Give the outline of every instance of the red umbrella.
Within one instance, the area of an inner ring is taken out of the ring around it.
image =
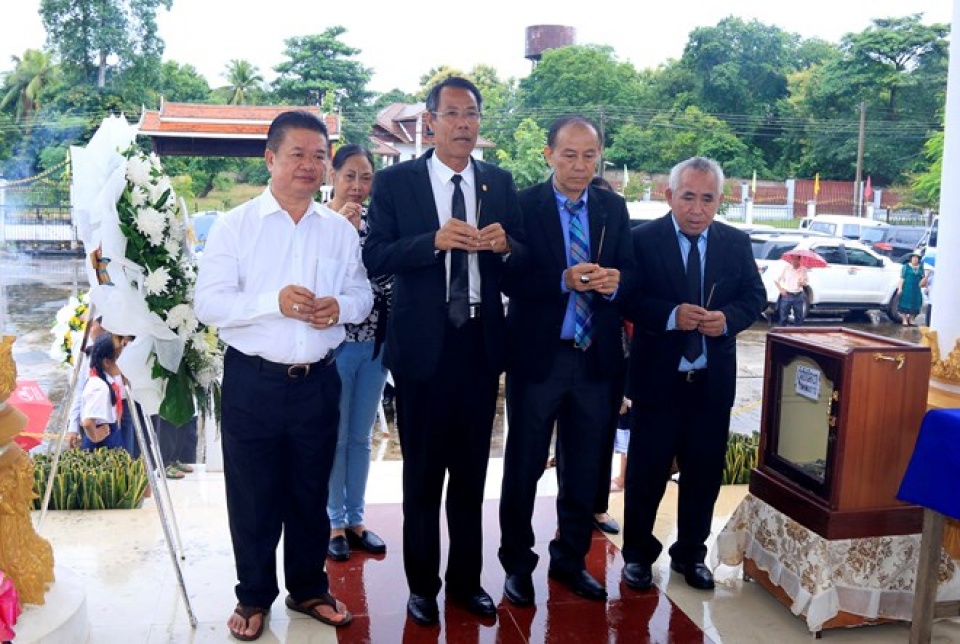
[[[783,254],[782,259],[791,263],[794,257],[798,257],[802,266],[809,268],[822,268],[828,265],[827,261],[821,256],[812,250],[806,249],[794,249]]]
[[[23,450],[28,450],[40,444],[42,438],[53,410],[53,405],[47,397],[37,382],[29,380],[18,380],[17,387],[11,394],[6,402],[24,414],[28,420],[26,427],[14,440]]]

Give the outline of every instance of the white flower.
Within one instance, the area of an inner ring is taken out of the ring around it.
[[[164,234],[167,224],[167,217],[161,212],[152,208],[144,208],[139,210],[136,216],[136,226],[147,239],[150,244],[154,246],[159,246],[163,243]]]
[[[167,238],[163,245],[168,254],[174,262],[179,256],[181,245],[178,240],[171,236]]]
[[[138,153],[128,158],[126,166],[126,176],[128,180],[135,185],[139,185],[143,186],[149,184],[151,180],[151,164],[143,155]]]
[[[71,296],[68,301],[56,314],[56,321],[57,325],[54,329],[54,333],[59,330],[60,325],[63,325],[64,329],[59,331],[61,335],[68,327],[69,321],[75,315],[75,311],[81,302],[75,297]]]
[[[169,271],[166,267],[160,267],[155,270],[150,272],[144,280],[144,287],[149,295],[160,295],[166,292],[171,277]]]
[[[164,175],[157,180],[157,182],[150,185],[148,189],[149,195],[149,202],[159,209],[170,209],[173,204],[175,204],[175,199],[172,188],[172,183],[168,177]],[[167,191],[169,191],[168,197],[161,202],[160,200]]]
[[[153,152],[151,152],[148,157],[150,164],[154,170],[159,171],[157,172],[162,172],[162,165],[160,160],[157,154]]]
[[[130,194],[130,200],[132,205],[137,208],[141,208],[147,204],[148,195],[145,189],[141,186],[136,185],[131,187]]]
[[[191,306],[184,303],[175,306],[170,309],[168,313],[166,322],[168,327],[175,330],[182,331],[181,335],[189,335],[194,333],[199,324]]]

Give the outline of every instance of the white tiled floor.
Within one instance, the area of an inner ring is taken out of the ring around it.
[[[95,512],[50,512],[41,531],[54,545],[58,566],[72,570],[85,586],[91,629],[89,643],[229,642],[225,621],[234,606],[234,569],[227,525],[222,474],[200,471],[169,484],[176,508],[176,517],[186,550],[186,558],[182,563],[183,575],[198,622],[196,631],[190,628],[153,500],[139,510]],[[806,643],[812,638],[803,623],[756,584],[741,581],[738,569],[718,569],[718,589],[713,593],[696,592],[671,576],[665,556],[655,570],[656,580],[670,598],[716,642],[743,643],[761,642]],[[305,617],[290,617],[280,598],[273,609],[264,642],[336,642],[334,630]],[[372,464],[368,504],[399,503],[401,462],[376,462]],[[832,642],[907,642],[908,626],[901,623],[848,630],[831,630],[823,635]],[[713,527],[720,529],[745,492],[744,487],[724,487]],[[675,512],[675,486],[671,486],[660,512],[657,533],[669,539]],[[934,642],[960,642],[960,620],[937,622]],[[503,460],[491,459],[487,485],[488,498],[498,497]],[[553,470],[548,470],[541,483],[541,494],[556,494]],[[611,514],[622,518],[622,495],[612,495]],[[398,612],[406,595],[403,579],[382,580],[400,587]],[[29,607],[20,620],[27,623],[36,609]],[[500,589],[490,589],[498,600]]]

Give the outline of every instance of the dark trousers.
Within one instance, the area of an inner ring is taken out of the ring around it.
[[[607,432],[605,436],[600,457],[600,465],[593,509],[593,514],[603,514],[607,512],[609,503],[610,483],[612,476],[612,468],[613,450],[624,393],[626,370],[626,359],[623,365],[623,369],[617,376],[611,391],[612,395],[611,403],[612,409]]]
[[[153,415],[151,419],[157,436],[158,445],[165,467],[175,462],[186,463],[196,463],[196,458],[198,435],[196,415],[181,426],[174,425],[158,415]]]
[[[677,542],[670,548],[671,558],[684,563],[702,562],[706,553],[705,541],[709,535],[714,505],[719,492],[724,468],[730,417],[730,408],[709,408],[707,404],[706,378],[701,377],[697,382],[687,383],[683,374],[671,375],[675,380],[675,394],[672,400],[658,401],[634,401],[634,420],[629,444],[625,488],[625,512],[623,558],[626,563],[654,563],[662,550],[662,545],[653,535],[656,514],[670,476],[671,461],[676,457],[680,471]]]
[[[447,589],[463,594],[479,590],[482,565],[482,501],[500,376],[486,368],[481,319],[471,319],[458,329],[448,324],[437,370],[430,378],[417,382],[395,375],[396,406],[399,421],[398,429],[403,458],[403,535],[404,567],[410,592],[428,597],[435,597],[440,589],[440,508],[444,482],[447,477],[446,514],[449,536],[449,552],[445,578]]]
[[[550,544],[551,569],[568,572],[584,570],[584,560],[590,544],[596,488],[601,458],[610,424],[612,380],[592,380],[587,378],[584,352],[571,346],[558,345],[551,372],[543,382],[531,382],[509,373],[507,377],[507,411],[509,422],[500,507],[501,541],[499,558],[507,574],[530,574],[537,565],[538,557],[533,550],[535,535],[531,524],[538,480],[542,476],[554,425],[557,432],[556,451],[559,488],[557,501],[558,535]]]
[[[263,371],[230,349],[225,357],[222,393],[222,437],[227,507],[238,580],[235,593],[240,604],[269,608],[279,593],[276,571],[276,549],[283,532],[285,586],[295,601],[301,602],[329,591],[324,565],[330,529],[326,511],[327,488],[335,450],[339,415],[340,381],[334,362],[325,367],[315,366],[306,377],[291,379],[285,375]]]

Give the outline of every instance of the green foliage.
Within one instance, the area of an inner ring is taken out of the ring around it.
[[[155,92],[167,101],[176,102],[207,102],[211,90],[205,78],[190,64],[181,65],[175,61],[167,61],[160,67],[160,83]]]
[[[263,95],[263,87],[264,79],[258,67],[247,60],[239,59],[233,59],[227,64],[225,74],[228,85],[220,90],[226,94],[228,104],[239,105],[250,103],[256,103]]]
[[[41,101],[44,91],[57,84],[60,76],[59,67],[53,63],[53,57],[51,53],[28,49],[21,58],[14,56],[13,61],[16,68],[4,78],[3,97],[0,101],[0,110],[9,110],[18,121],[27,119],[41,107]]]
[[[534,119],[529,118],[522,121],[514,134],[514,151],[512,155],[505,149],[497,149],[497,156],[501,167],[511,172],[518,188],[522,189],[543,181],[549,170],[543,154],[546,141],[546,130],[539,127]]]
[[[81,82],[94,83],[100,88],[105,87],[108,67],[115,66],[122,72],[136,67],[140,61],[146,60],[158,68],[164,45],[157,33],[156,15],[158,10],[171,8],[173,0],[40,0],[40,15],[47,34],[48,43],[59,55],[62,64]],[[116,56],[116,64],[111,61]]]
[[[274,84],[275,91],[282,100],[298,105],[312,105],[321,104],[328,93],[334,95],[336,107],[360,107],[373,97],[366,87],[372,77],[372,71],[351,58],[360,54],[361,50],[349,47],[337,39],[347,31],[341,26],[327,28],[323,33],[286,39],[284,55],[288,59],[275,67],[278,76]]]
[[[923,154],[929,164],[929,168],[925,171],[914,176],[911,182],[911,200],[919,205],[931,208],[938,208],[940,203],[941,183],[943,164],[943,156],[945,133],[941,131],[932,136],[925,144]]]
[[[759,433],[754,431],[750,436],[739,434],[733,434],[729,436],[722,484],[749,484],[751,471],[759,464]]]
[[[123,448],[103,449],[91,450],[68,450],[61,454],[50,500],[49,508],[55,510],[81,510],[130,509],[140,507],[147,485],[147,473],[142,459],[133,460]],[[40,509],[50,472],[52,457],[46,454],[37,454],[32,457],[34,465],[34,491],[37,496],[33,504],[33,509]]]

